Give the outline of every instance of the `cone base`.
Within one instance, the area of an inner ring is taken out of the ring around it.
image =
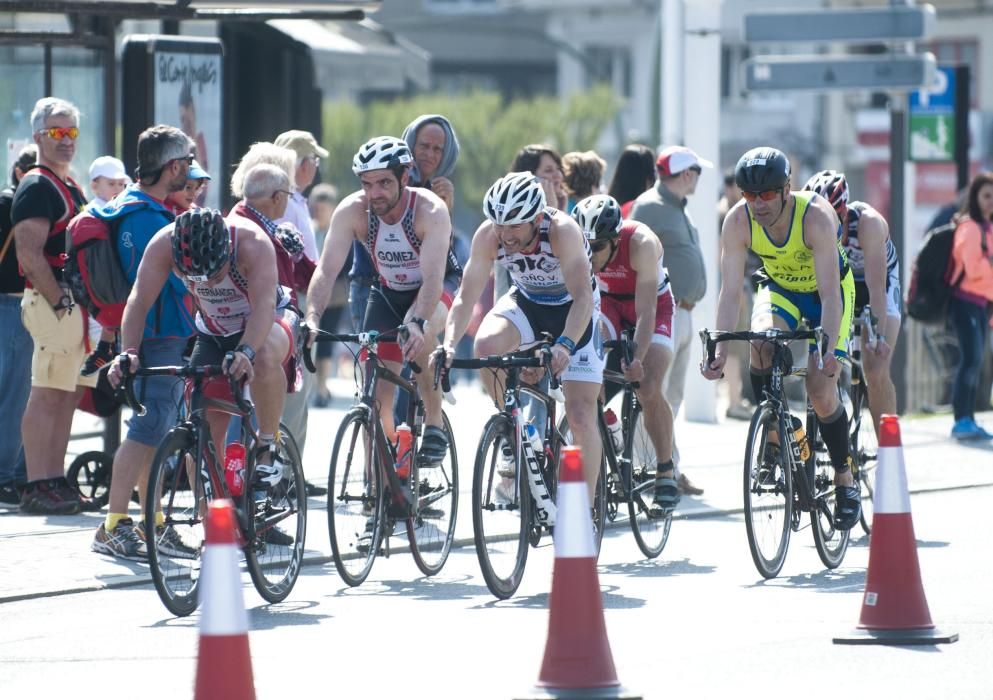
[[[622,686],[618,685],[610,687],[586,689],[566,688],[556,688],[535,686],[529,694],[515,696],[515,700],[643,700],[642,696],[627,689]]]
[[[946,633],[937,628],[933,627],[924,629],[890,630],[878,630],[856,629],[850,635],[833,639],[833,644],[890,645],[896,646],[911,645],[930,645],[957,642],[959,637],[957,633]]]

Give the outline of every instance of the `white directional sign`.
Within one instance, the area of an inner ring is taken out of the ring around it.
[[[838,56],[760,56],[744,61],[745,87],[753,91],[771,90],[775,91],[794,90],[818,91],[867,89],[874,90],[901,89],[914,89],[933,84],[936,67],[935,58],[931,53],[918,55]]]
[[[800,11],[768,11],[747,13],[744,18],[744,36],[746,41],[752,43],[832,42],[860,43],[895,40],[919,40],[931,36],[935,23],[935,8],[931,5],[915,6],[897,6],[863,9],[836,9]]]

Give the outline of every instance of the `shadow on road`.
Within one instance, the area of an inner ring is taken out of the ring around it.
[[[703,566],[691,563],[689,559],[685,558],[678,561],[673,560],[669,561],[658,559],[619,563],[597,566],[600,574],[617,574],[635,577],[658,577],[678,575],[701,574],[711,573],[716,570],[716,566]]]
[[[368,580],[359,587],[341,587],[333,596],[395,595],[424,600],[466,600],[489,594],[487,587],[481,583],[475,583],[476,579],[468,574],[463,576],[452,576],[422,577],[409,580]]]
[[[811,574],[801,574],[783,578],[767,579],[761,579],[747,588],[778,587],[790,587],[804,589],[817,589],[825,592],[846,593],[865,587],[865,569],[836,569],[822,571]]]
[[[248,610],[249,620],[249,629],[254,630],[270,630],[279,627],[320,624],[324,620],[334,616],[327,614],[303,612],[321,605],[318,601],[308,601],[294,600],[275,604],[263,605]]]

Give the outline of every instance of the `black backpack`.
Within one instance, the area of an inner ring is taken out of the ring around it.
[[[929,230],[926,234],[914,262],[911,281],[906,300],[906,309],[909,316],[920,322],[930,324],[944,323],[948,303],[953,291],[960,284],[964,271],[953,280],[954,260],[952,254],[956,225],[952,222]],[[981,242],[984,255],[988,252],[984,232],[981,236]]]

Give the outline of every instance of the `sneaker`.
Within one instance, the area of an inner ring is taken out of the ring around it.
[[[0,485],[0,504],[16,506],[20,504],[21,498],[21,490],[12,482]]]
[[[308,481],[305,481],[305,489],[307,497],[313,497],[325,495],[328,493],[328,489],[324,487],[316,485]]]
[[[678,482],[676,479],[665,477],[657,477],[655,481],[653,499],[652,505],[649,509],[649,516],[655,518],[665,517],[669,515],[674,511],[680,500],[680,496]]]
[[[64,477],[59,478],[32,482],[26,485],[20,499],[20,511],[25,514],[44,515],[74,515],[79,513],[83,507],[79,494],[69,487]]]
[[[269,544],[280,546],[291,546],[294,542],[294,537],[274,525],[262,530],[258,535],[259,541]]]
[[[993,436],[976,423],[974,419],[969,417],[957,419],[951,431],[951,436],[957,440],[980,440],[993,439]]]
[[[166,556],[177,559],[197,559],[200,552],[199,548],[195,548],[185,543],[180,535],[172,525],[164,526],[156,526],[156,545],[157,551]],[[144,528],[144,523],[139,523],[134,529],[137,537],[147,548],[147,535]]]
[[[512,445],[505,442],[500,446],[500,454],[498,458],[497,471],[498,475],[507,479],[512,479],[516,474],[516,465]]]
[[[90,376],[97,373],[103,367],[113,361],[114,357],[114,344],[106,341],[100,341],[97,345],[96,349],[88,355],[83,365],[81,372],[82,376]]]
[[[359,537],[356,544],[356,550],[363,554],[368,553],[372,542],[376,520],[372,516],[366,520],[366,521],[363,533]]]
[[[449,439],[443,430],[435,426],[427,426],[424,431],[419,450],[417,454],[418,466],[423,469],[440,466],[447,455],[449,450]]]
[[[147,551],[144,543],[137,534],[133,520],[129,518],[122,518],[109,533],[102,522],[95,534],[91,547],[92,551],[103,554],[129,560],[143,560],[147,558]]]
[[[746,403],[742,402],[729,407],[726,412],[726,417],[730,419],[746,421],[751,420],[754,412],[754,408]]]
[[[693,484],[684,474],[680,473],[677,480],[677,486],[680,495],[685,495],[698,496],[704,493],[703,489]]]
[[[260,456],[267,452],[271,454],[272,464],[256,463],[251,487],[254,493],[255,502],[260,506],[259,511],[265,506],[272,488],[279,484],[283,477],[284,468],[274,444],[259,449],[258,455]]]
[[[780,450],[779,446],[768,442],[765,446],[761,464],[758,471],[757,478],[758,483],[763,486],[774,486],[778,480],[778,471],[781,467],[780,462]]]

